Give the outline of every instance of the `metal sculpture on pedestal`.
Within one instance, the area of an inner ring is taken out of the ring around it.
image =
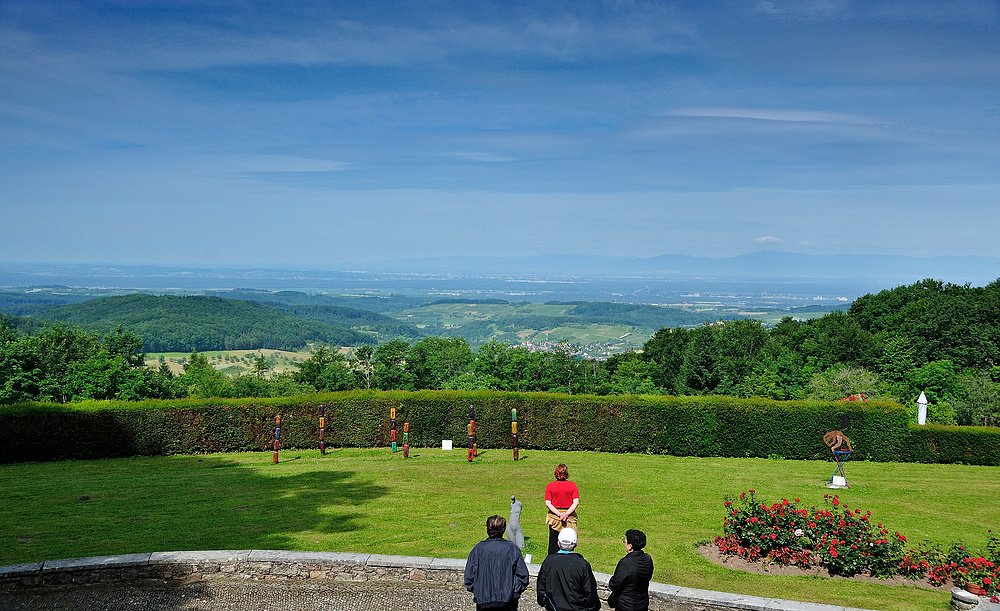
[[[320,404],[318,408],[319,420],[319,447],[322,455],[325,455],[325,451],[324,432],[325,428],[324,405]]]
[[[512,434],[512,441],[513,457],[514,461],[517,461],[519,457],[518,444],[517,417],[517,412],[516,408],[511,408],[512,428],[511,426]]]
[[[408,439],[409,429],[409,422],[404,422],[403,435],[403,455],[404,459],[408,459],[409,450],[410,446]]]
[[[467,427],[468,439],[468,461],[472,461],[474,457],[478,455],[476,440],[476,433],[475,414],[474,407],[470,405],[469,408],[469,416],[470,420]]]
[[[273,445],[273,463],[276,464],[278,463],[278,459],[280,444],[281,418],[280,414],[277,415],[275,420],[276,424],[274,440]]]
[[[843,430],[849,428],[849,417],[845,414],[841,414],[841,429],[827,432],[823,437],[824,443],[829,447],[833,454],[837,464],[837,468],[834,474],[826,485],[829,488],[850,488],[846,480],[846,475],[844,471],[844,465],[849,459],[853,450],[850,439],[843,432]]]

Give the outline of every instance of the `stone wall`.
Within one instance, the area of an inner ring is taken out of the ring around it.
[[[191,583],[215,579],[268,580],[324,580],[338,582],[363,582],[374,581],[411,582],[457,588],[463,586],[465,560],[333,552],[298,552],[274,550],[220,550],[203,551],[162,552],[59,560],[4,566],[0,566],[0,590],[127,582],[149,580]],[[730,611],[734,609],[766,611],[853,611],[841,607],[708,591],[656,583],[651,583],[651,609],[670,611]],[[607,583],[610,575],[595,572],[602,600],[608,598]],[[532,577],[537,576],[539,565],[528,565]]]

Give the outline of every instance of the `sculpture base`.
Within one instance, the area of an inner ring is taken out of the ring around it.
[[[846,478],[841,476],[833,476],[830,482],[826,483],[826,487],[833,489],[846,489],[850,487],[846,482]]]

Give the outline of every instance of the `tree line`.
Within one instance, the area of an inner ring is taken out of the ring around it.
[[[639,351],[620,354],[603,361],[581,358],[573,345],[561,344],[551,351],[537,352],[504,342],[488,342],[474,352],[465,338],[426,337],[413,343],[400,338],[377,345],[361,344],[347,356],[328,344],[320,347],[293,372],[273,374],[264,358],[259,358],[252,373],[226,377],[195,351],[185,362],[183,374],[176,376],[165,366],[145,368],[140,337],[120,327],[103,335],[57,324],[29,334],[18,333],[5,318],[0,324],[0,402],[225,396],[282,396],[315,391],[337,391],[363,388],[412,390],[438,389],[617,394],[726,395],[769,398],[838,400],[851,395],[913,403],[922,391],[928,396],[931,422],[997,426],[1000,415],[1000,280],[981,288],[926,280],[858,298],[850,308],[804,322],[787,316],[771,328],[754,319],[724,320],[692,328],[661,328]]]

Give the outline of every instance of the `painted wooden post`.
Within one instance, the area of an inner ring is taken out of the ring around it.
[[[280,444],[281,418],[280,414],[276,416],[276,424],[274,440],[273,445],[273,463],[276,464],[278,463],[278,459]]]
[[[319,444],[320,450],[322,455],[325,455],[325,451],[324,432],[325,428],[324,405],[320,404],[318,408],[319,414]]]
[[[391,408],[390,413],[390,430],[391,450],[393,453],[397,452],[396,429],[396,408]]]
[[[476,435],[475,411],[474,406],[470,405],[469,408],[469,414],[470,422],[468,426],[469,444],[469,461],[471,461],[473,457],[478,456],[477,440]]]
[[[513,457],[514,461],[518,461],[518,442],[517,419],[517,412],[516,408],[511,408],[512,428],[511,426],[512,434],[512,441]]]

